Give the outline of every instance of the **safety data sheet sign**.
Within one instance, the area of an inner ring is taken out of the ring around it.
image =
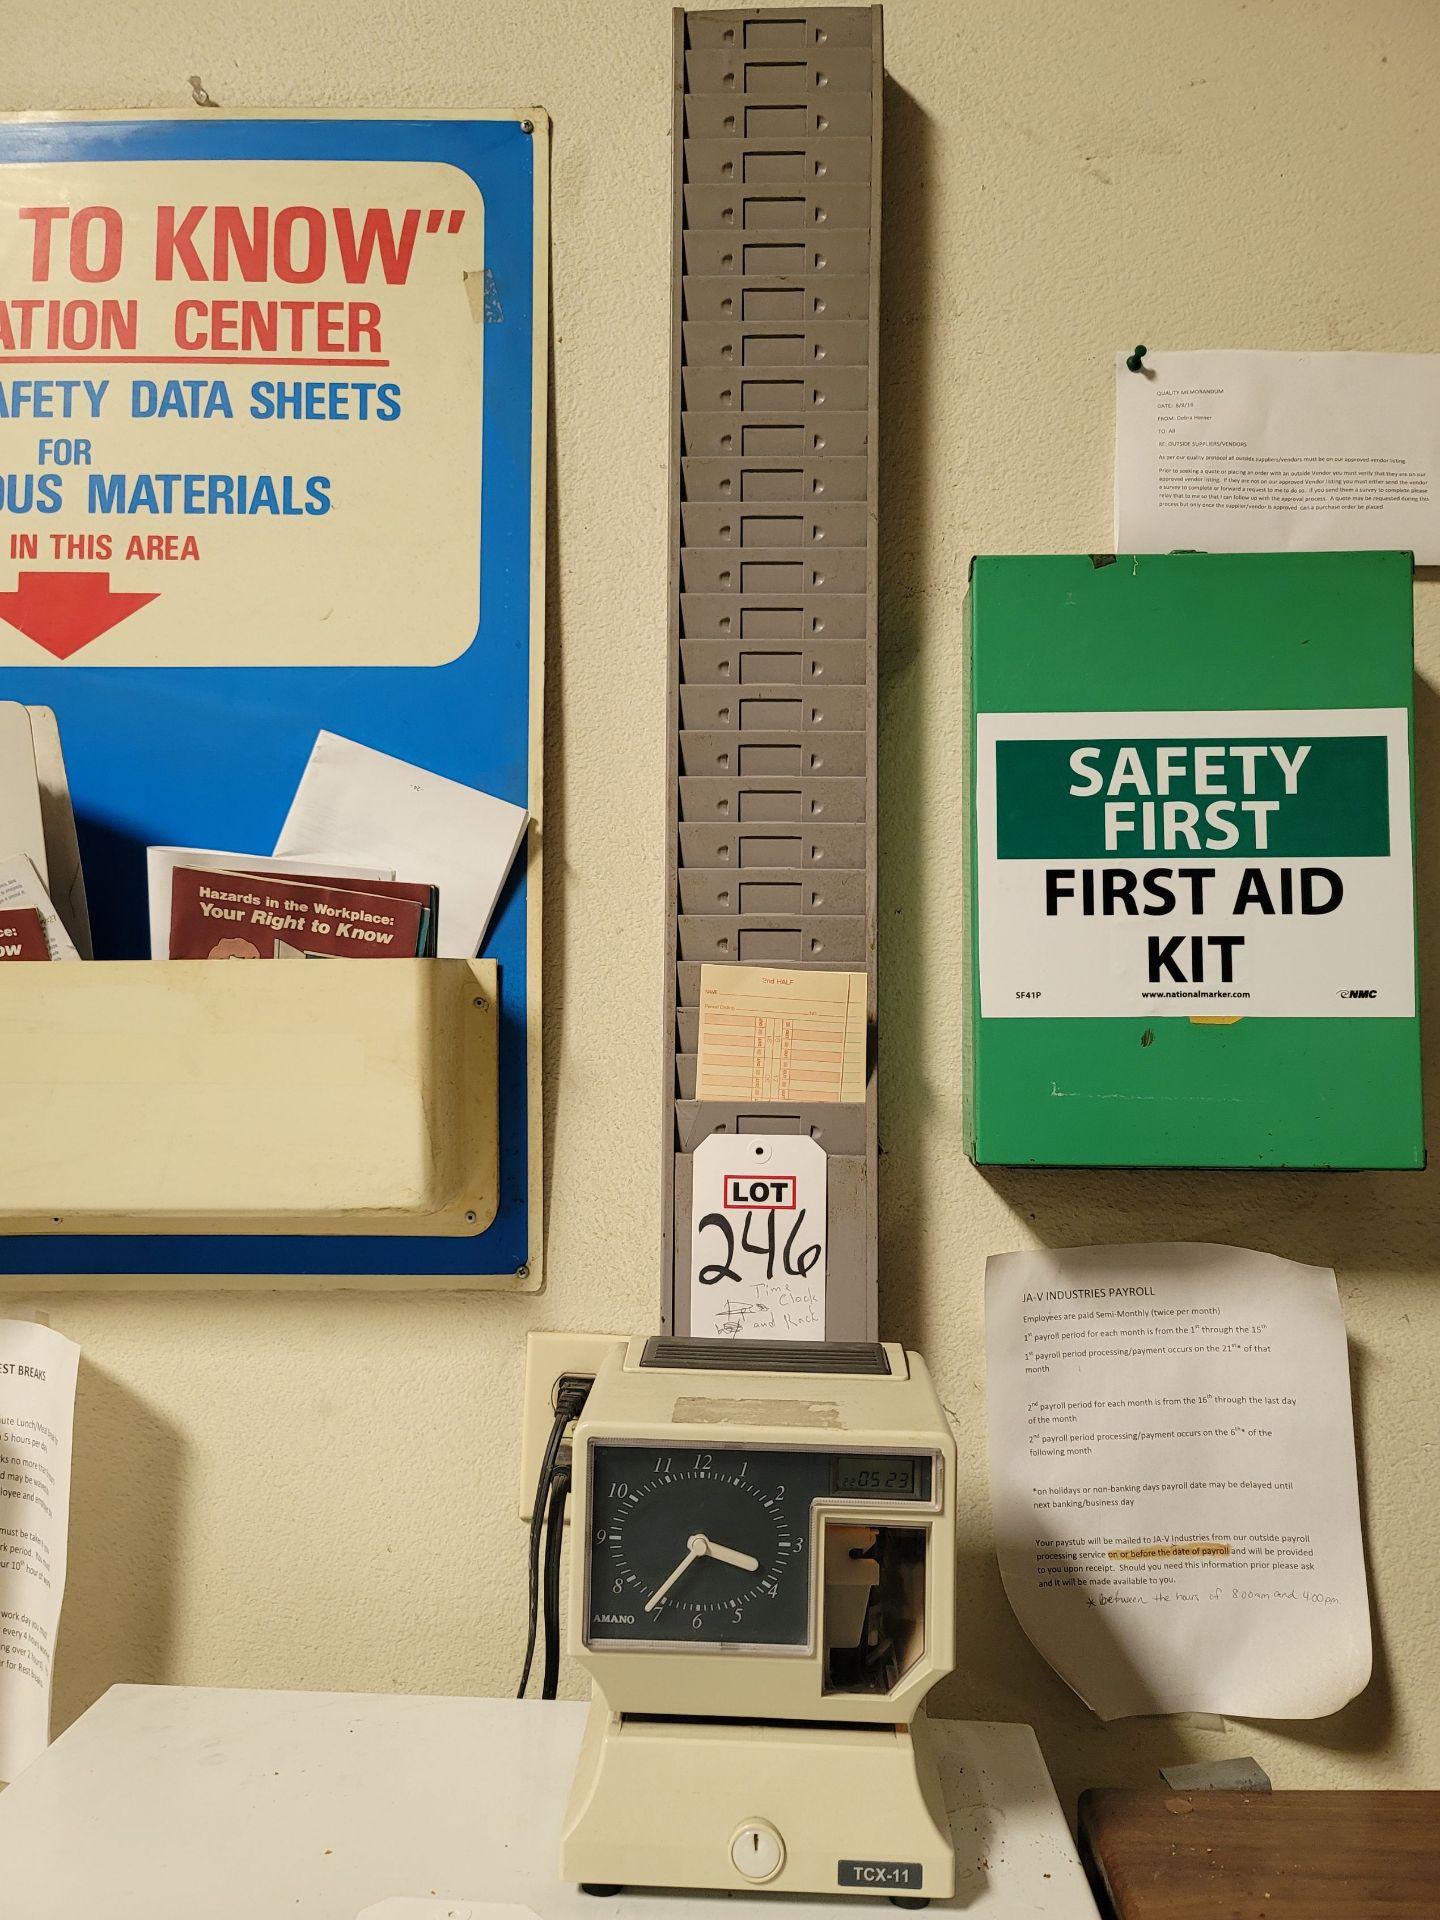
[[[3,602],[0,660],[18,665],[90,650],[91,664],[431,664],[455,657],[474,637],[479,595],[484,207],[474,179],[442,162],[235,159],[46,162],[9,175],[0,217],[0,427],[4,427],[3,552],[21,571]],[[426,619],[411,619],[417,578],[424,581]]]

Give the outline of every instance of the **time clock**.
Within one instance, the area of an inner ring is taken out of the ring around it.
[[[596,1694],[564,1839],[563,1872],[594,1890],[626,1883],[858,1892],[893,1886],[908,1898],[948,1891],[953,1868],[941,1793],[915,1720],[925,1693],[953,1661],[954,1447],[922,1361],[898,1347],[770,1345],[660,1339],[618,1348],[599,1370],[575,1434],[570,1652],[591,1671]],[[843,1877],[859,1861],[877,1872]]]

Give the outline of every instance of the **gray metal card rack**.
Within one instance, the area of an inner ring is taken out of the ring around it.
[[[828,1154],[827,1340],[876,1338],[876,553],[880,135],[883,68],[881,9],[675,14],[675,180],[670,651],[669,872],[662,1311],[666,1331],[690,1332],[690,1154],[713,1131],[809,1133]],[[870,1052],[864,1105],[729,1105],[695,1100],[700,966],[706,962],[867,971]]]

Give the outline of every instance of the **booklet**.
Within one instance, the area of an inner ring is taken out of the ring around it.
[[[354,888],[345,884],[343,874],[339,876],[333,873],[294,873],[288,880],[319,888],[332,889],[341,893],[356,892],[360,894],[413,902],[421,908],[418,957],[434,957],[438,910],[438,889],[425,883],[376,878]],[[268,870],[247,868],[238,870],[254,878],[265,879]]]
[[[426,909],[420,902],[279,876],[179,867],[173,871],[169,956],[175,959],[264,959],[280,957],[416,957],[421,953]]]
[[[13,912],[21,908],[33,909],[38,915],[44,931],[48,958],[52,960],[79,961],[81,956],[65,927],[33,863],[23,854],[0,860],[0,913]]]
[[[0,961],[50,961],[50,953],[43,920],[38,909],[31,907],[18,907],[0,911]]]
[[[151,951],[152,959],[172,958],[168,946],[172,908],[171,876],[178,867],[220,872],[313,874],[316,862],[206,849],[171,846],[152,846],[147,849],[147,866]],[[326,878],[335,881],[393,881],[394,869],[339,866],[327,862]]]

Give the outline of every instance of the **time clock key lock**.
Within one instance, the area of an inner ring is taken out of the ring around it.
[[[954,1664],[954,1442],[922,1360],[897,1345],[711,1342],[660,1337],[616,1346],[600,1365],[573,1437],[574,1520],[567,1650],[592,1676],[594,1695],[563,1833],[561,1876],[598,1893],[633,1885],[883,1895],[908,1905],[953,1892],[953,1851],[940,1782],[921,1707],[926,1693]]]

